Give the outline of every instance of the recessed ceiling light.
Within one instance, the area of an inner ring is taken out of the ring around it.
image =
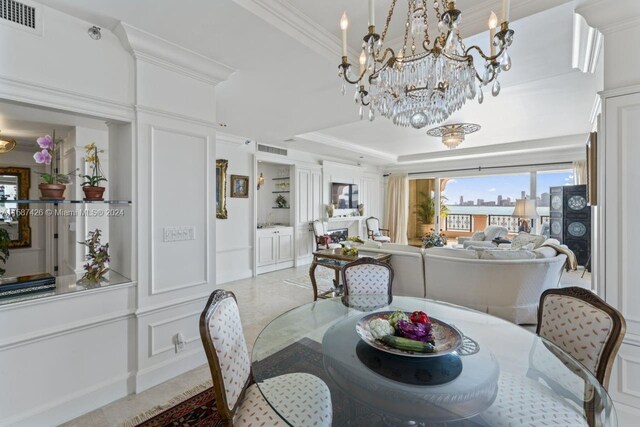
[[[364,156],[359,156],[360,159],[364,159]]]
[[[217,124],[220,125],[218,126],[223,128],[227,127],[227,123],[223,123],[221,122]]]

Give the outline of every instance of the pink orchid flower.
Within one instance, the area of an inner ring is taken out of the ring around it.
[[[50,135],[46,135],[42,137],[39,137],[37,140],[38,145],[43,149],[53,149],[54,143],[52,138]]]
[[[38,152],[36,152],[33,156],[37,164],[43,164],[43,163],[48,165],[51,164],[52,158],[50,154],[47,149],[43,149],[42,151]]]

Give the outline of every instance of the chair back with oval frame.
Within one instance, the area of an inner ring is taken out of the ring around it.
[[[244,396],[246,389],[251,381],[251,365],[242,329],[236,297],[232,292],[219,289],[212,293],[200,317],[200,333],[210,369],[215,393],[217,410],[228,425],[232,425],[234,416]]]
[[[592,372],[601,384],[607,389],[615,356],[623,340],[626,329],[626,321],[620,312],[589,290],[577,287],[567,287],[565,288],[549,289],[542,293],[538,310],[538,322],[536,333],[540,336],[549,340],[576,359]]]
[[[345,296],[362,295],[381,295],[385,294],[392,295],[392,285],[394,274],[392,267],[387,263],[381,262],[371,258],[365,257],[344,265],[341,270],[342,280],[344,287]]]

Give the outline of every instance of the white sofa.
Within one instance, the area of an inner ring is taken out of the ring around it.
[[[533,259],[477,259],[477,251],[461,249],[439,248],[431,248],[424,251],[425,290],[427,298],[464,306],[488,313],[519,324],[535,324],[537,320],[537,309],[540,296],[544,290],[559,286],[566,259],[566,255],[554,253],[551,257],[547,252],[546,257]]]
[[[391,243],[381,244],[374,242],[368,242],[364,245],[359,247],[362,254],[371,253],[384,253],[392,255],[390,262],[394,272],[394,278],[392,286],[392,295],[409,296],[424,298],[426,294],[424,275],[423,251],[419,248],[407,245],[397,244]]]
[[[549,247],[540,248],[533,251],[510,251],[488,250],[497,258],[516,255],[540,257],[535,259],[479,259],[481,252],[469,249],[438,248],[422,249],[406,245],[394,244],[382,244],[368,240],[360,249],[361,253],[387,253],[392,255],[390,262],[394,270],[393,295],[427,298],[456,304],[492,314],[518,324],[535,324],[537,320],[537,308],[540,296],[544,290],[559,286],[566,261],[566,256]]]

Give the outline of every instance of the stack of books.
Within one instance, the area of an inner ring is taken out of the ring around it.
[[[53,275],[46,274],[40,274],[23,276],[11,278],[3,278],[0,282],[0,298],[12,297],[37,292],[50,291],[56,288],[56,279]]]

